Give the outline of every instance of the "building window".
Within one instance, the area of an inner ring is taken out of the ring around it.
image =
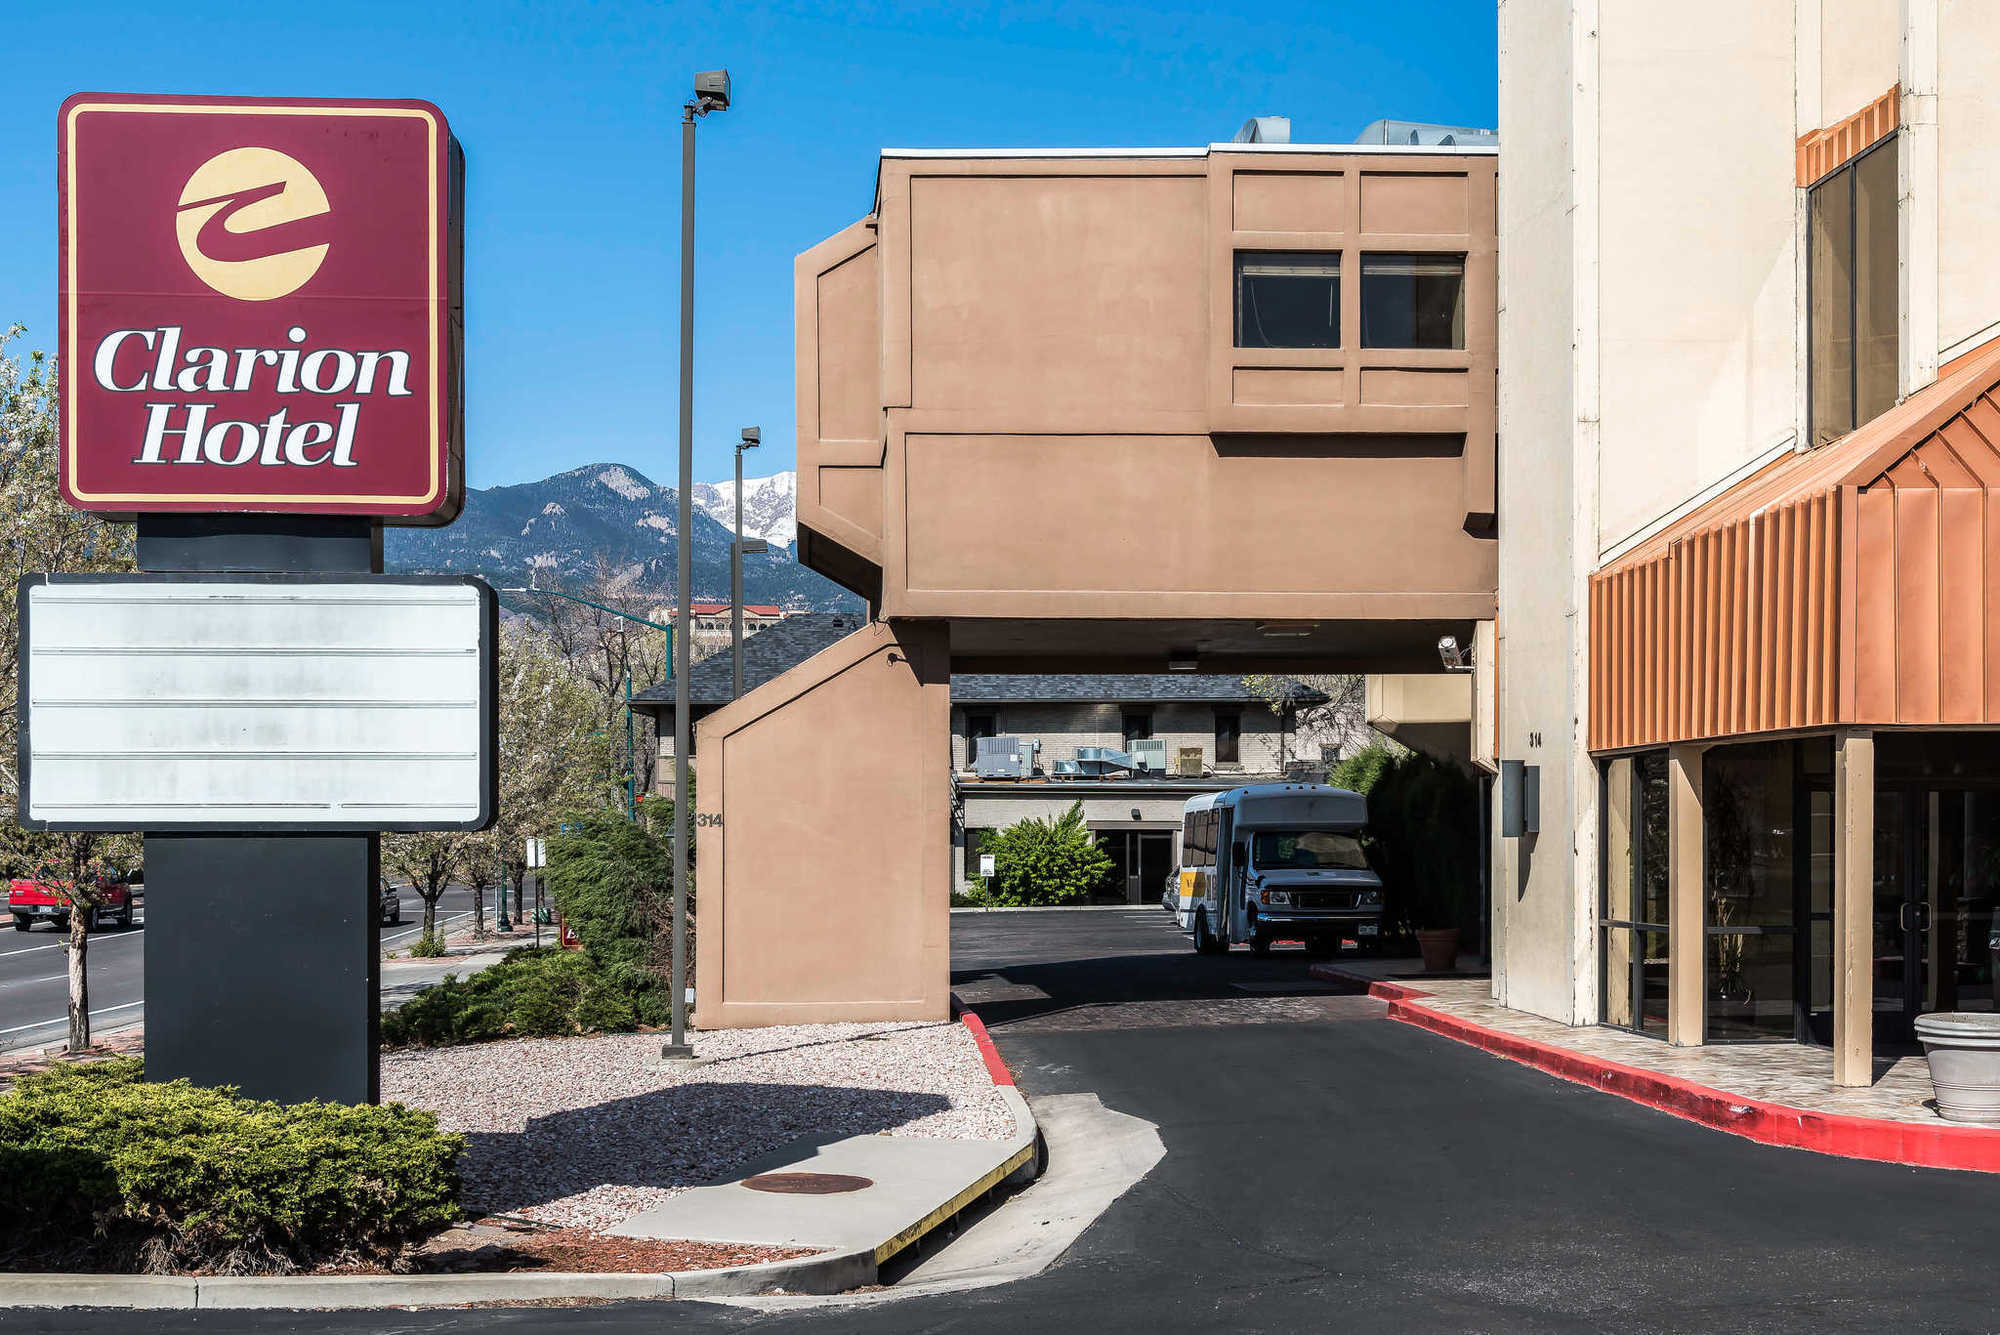
[[[1240,764],[1240,747],[1241,715],[1239,711],[1228,711],[1218,710],[1215,715],[1215,760],[1218,765]]]
[[[1464,259],[1462,255],[1413,254],[1373,254],[1362,258],[1361,297],[1361,328],[1363,348],[1432,349],[1461,349],[1465,348]]]
[[[1822,180],[1809,191],[1809,263],[1808,284],[1810,439],[1816,446],[1845,435],[1895,404],[1897,393],[1899,354],[1897,147],[1893,135]]]
[[[967,711],[964,715],[964,731],[968,744],[976,743],[976,739],[998,736],[997,713],[993,711]]]
[[[1668,1008],[1669,912],[1667,799],[1667,758],[1664,750],[1610,760],[1603,769],[1601,857],[1603,897],[1600,923],[1601,1019],[1604,1024],[1662,1038],[1666,1037]]]
[[[1121,730],[1124,750],[1130,751],[1134,742],[1152,739],[1152,715],[1145,711],[1128,711],[1123,714]]]
[[[1339,346],[1340,279],[1338,253],[1308,252],[1237,252],[1235,258],[1235,346],[1245,348],[1335,348]]]

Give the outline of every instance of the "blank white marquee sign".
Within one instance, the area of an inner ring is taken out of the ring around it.
[[[468,576],[140,574],[112,576],[29,576],[21,584],[21,819],[30,828],[128,830],[341,831],[485,828],[494,817],[495,604],[491,588]]]

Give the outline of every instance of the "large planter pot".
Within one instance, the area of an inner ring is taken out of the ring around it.
[[[2000,1014],[1944,1012],[1922,1015],[1915,1022],[1915,1030],[1926,1051],[1940,1115],[1950,1121],[1983,1125],[2000,1125]]]
[[[1425,971],[1431,973],[1444,973],[1455,971],[1460,935],[1458,928],[1422,930],[1415,932]]]

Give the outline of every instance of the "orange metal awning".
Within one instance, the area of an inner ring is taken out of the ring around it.
[[[1611,750],[1832,725],[1948,725],[2000,723],[2000,626],[1987,617],[1989,598],[2000,594],[2000,518],[1993,495],[2000,482],[2000,346],[1982,353],[1846,437],[1817,450],[1787,456],[1678,520],[1591,578],[1590,747]]]

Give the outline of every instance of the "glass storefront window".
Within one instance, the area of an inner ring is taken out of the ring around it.
[[[1602,770],[1603,901],[1600,924],[1600,1018],[1604,1024],[1662,1037],[1666,1035],[1668,962],[1667,795],[1665,751],[1609,760]]]

